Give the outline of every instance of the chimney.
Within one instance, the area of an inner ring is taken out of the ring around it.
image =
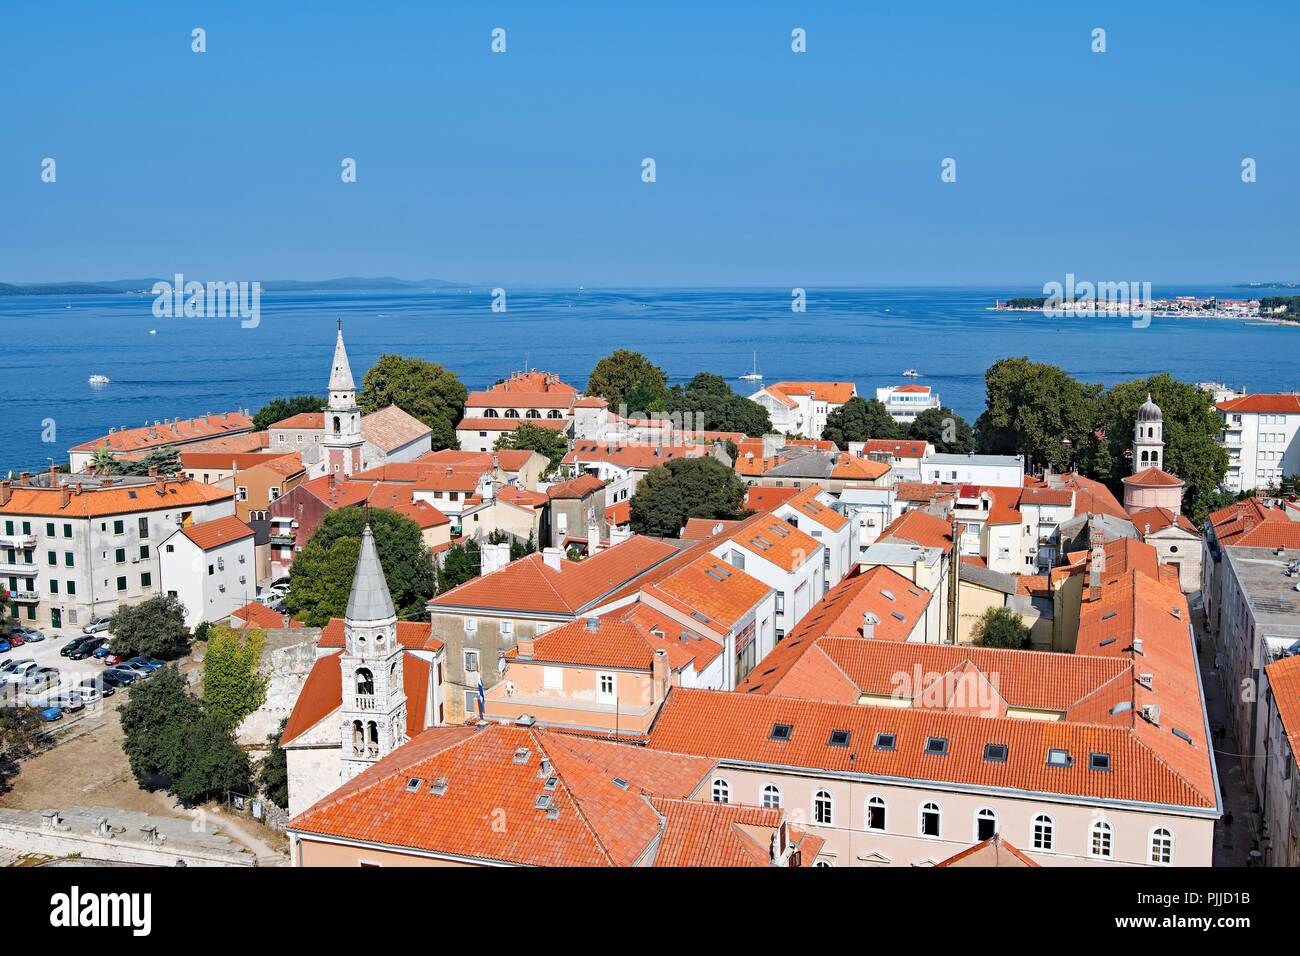
[[[611,527],[609,531],[609,538],[610,548],[627,540],[633,535],[628,525],[621,528],[617,528]]]
[[[1143,639],[1135,637],[1132,642],[1132,648],[1135,653],[1142,655],[1143,653]]]
[[[1102,579],[1105,563],[1105,555],[1104,550],[1101,546],[1097,546],[1092,549],[1089,573],[1088,594],[1088,600],[1093,601],[1100,599],[1101,595]]]
[[[49,471],[50,479],[52,485],[57,481],[58,469],[57,465],[51,464]]]
[[[59,486],[60,494],[60,508],[67,507],[70,502],[71,494],[69,486],[66,483]]]
[[[163,495],[165,492],[165,477],[155,474],[153,475],[155,482],[155,490],[159,495]],[[151,469],[151,471],[156,472],[156,469]]]
[[[30,472],[24,471],[20,472],[19,481],[19,485],[28,485],[30,477]]]
[[[598,616],[587,616],[585,619],[585,626],[588,631],[594,632],[599,630],[600,620]]]
[[[563,552],[560,548],[554,547],[548,547],[543,550],[542,555],[547,567],[555,571],[560,571]]]
[[[82,494],[83,488],[82,482],[79,481],[74,484],[73,489],[73,494],[78,496]]]
[[[0,506],[7,505],[11,498],[12,494],[12,483],[8,480],[0,480]]]
[[[520,637],[517,642],[517,654],[520,659],[530,659],[534,656],[535,646],[535,639],[531,637],[526,638]]]
[[[509,562],[509,543],[505,542],[497,544],[485,542],[480,545],[480,575],[484,576],[506,566]]]
[[[651,687],[652,693],[652,703],[658,705],[664,700],[668,692],[671,676],[666,649],[660,648],[655,650],[652,659]]]
[[[600,540],[600,526],[594,521],[590,521],[587,527],[587,551],[589,556],[594,554],[599,550]]]
[[[874,639],[874,632],[876,624],[879,623],[879,618],[872,612],[868,611],[863,614],[863,637],[867,639]]]

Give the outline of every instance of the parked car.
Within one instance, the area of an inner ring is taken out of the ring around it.
[[[60,675],[58,669],[51,667],[39,667],[28,671],[23,680],[23,690],[27,693],[37,693],[58,685]]]
[[[23,635],[19,632],[16,631],[5,636],[4,640],[8,642],[11,648],[22,646],[25,642]]]
[[[59,720],[63,716],[63,712],[58,706],[49,706],[40,711],[41,716],[47,721],[51,722]]]
[[[109,651],[102,659],[105,664],[111,666],[117,666],[124,662],[126,659],[123,655],[112,651]]]
[[[28,672],[39,667],[33,659],[11,659],[0,666],[0,684],[21,684]]]
[[[84,635],[75,638],[58,650],[61,657],[69,657],[87,642],[94,639],[91,635]]]
[[[126,670],[141,678],[147,677],[153,672],[153,668],[148,665],[143,657],[136,657],[123,662],[117,666],[117,670]]]
[[[26,625],[20,625],[14,630],[20,634],[26,643],[39,642],[45,640],[45,634],[41,631],[33,627]]]
[[[91,657],[97,660],[102,660],[112,653],[110,645],[106,643],[96,648],[92,653]]]
[[[95,635],[108,630],[112,620],[111,616],[98,616],[93,618],[83,629],[83,634],[88,635]]]
[[[85,702],[94,704],[104,698],[115,694],[115,688],[109,684],[107,680],[102,680],[103,674],[98,678],[89,678],[83,681],[74,688],[74,692],[82,697]]]
[[[0,675],[10,673],[25,665],[35,666],[35,661],[32,659],[20,659],[12,658],[0,663]]]
[[[156,670],[165,666],[165,662],[155,658],[149,657],[143,657],[142,659],[147,666],[149,666],[150,670]]]
[[[121,671],[116,668],[109,668],[98,675],[106,688],[124,688],[128,687],[136,680],[136,676],[132,672],[126,671]]]
[[[91,655],[93,651],[106,644],[109,640],[105,637],[96,637],[82,642],[67,655],[70,660],[82,660]]]
[[[0,638],[0,653],[7,652],[11,650],[12,646],[9,641],[3,638]]]

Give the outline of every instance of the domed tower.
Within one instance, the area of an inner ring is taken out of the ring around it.
[[[1154,507],[1165,508],[1176,515],[1180,512],[1185,482],[1164,470],[1163,413],[1149,395],[1136,414],[1132,450],[1132,475],[1123,478],[1125,509],[1131,513],[1140,509]]]
[[[341,739],[342,780],[347,781],[406,741],[406,703],[403,680],[403,651],[397,639],[397,619],[371,529],[366,525],[344,620],[345,644],[339,661],[342,680]]]
[[[1147,398],[1137,411],[1135,421],[1134,441],[1132,448],[1132,469],[1135,474],[1148,468],[1163,469],[1164,444],[1163,439],[1163,413],[1149,393]]]

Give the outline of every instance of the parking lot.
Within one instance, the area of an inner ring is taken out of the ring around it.
[[[59,684],[34,694],[24,694],[18,687],[6,686],[0,693],[15,695],[18,702],[36,705],[58,694],[72,691],[84,680],[95,677],[106,668],[101,661],[89,657],[79,661],[73,661],[60,655],[59,651],[71,642],[84,636],[81,631],[69,628],[60,630],[42,629],[46,636],[45,640],[33,643],[27,643],[0,654],[0,665],[9,660],[34,660],[38,667],[53,667],[59,671]],[[60,722],[65,723],[83,718],[100,709],[100,705],[87,702],[85,709],[72,714],[65,714]]]

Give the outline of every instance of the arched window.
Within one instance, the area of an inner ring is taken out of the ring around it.
[[[1164,828],[1155,828],[1150,835],[1150,863],[1154,865],[1171,865],[1173,853],[1173,840],[1171,832]]]
[[[379,742],[378,731],[376,722],[372,721],[367,724],[368,736],[368,756],[372,758],[379,756]]]
[[[712,786],[712,798],[713,802],[722,803],[729,803],[730,788],[728,782],[721,778],[713,779]]]
[[[782,805],[782,797],[779,788],[773,784],[766,784],[762,790],[762,794],[761,805],[765,808],[780,808]]]
[[[333,427],[333,432],[337,437],[341,432],[341,421],[338,416],[334,416],[332,421]]]
[[[818,790],[812,799],[813,823],[824,825],[833,825],[833,798],[827,790]]]
[[[557,409],[551,409],[548,413],[546,417],[549,419],[560,419],[563,417],[561,412]]]
[[[516,419],[520,417],[518,411],[514,409],[507,409],[504,414],[504,418]]]
[[[886,803],[883,797],[877,796],[871,796],[866,800],[865,815],[866,830],[881,831],[886,830]]]
[[[941,834],[941,811],[939,806],[932,802],[928,802],[921,807],[920,816],[919,835],[938,838]]]
[[[1054,850],[1054,821],[1049,815],[1041,814],[1035,817],[1033,821],[1031,845],[1034,850],[1049,851]]]
[[[536,409],[528,409],[525,414],[525,418],[530,419],[540,419],[542,414]]]
[[[355,673],[355,678],[356,694],[360,696],[373,696],[374,692],[374,685],[372,672],[366,668],[359,668]]]
[[[489,418],[494,419],[499,417],[499,414],[496,409],[489,408],[484,411],[483,418]]]
[[[998,819],[996,812],[991,808],[984,807],[975,814],[975,842],[982,842],[990,839],[997,833]]]
[[[353,722],[352,727],[352,733],[353,755],[359,757],[364,755],[364,734],[362,722],[358,720]]]
[[[1090,855],[1099,858],[1110,858],[1114,855],[1112,849],[1113,833],[1111,825],[1105,821],[1095,821],[1090,828]]]

